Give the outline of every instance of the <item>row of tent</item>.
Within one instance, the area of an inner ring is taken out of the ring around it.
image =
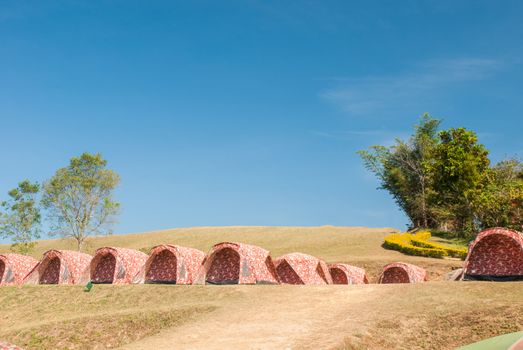
[[[268,251],[262,248],[248,244],[224,242],[215,245],[207,255],[196,249],[172,245],[160,245],[153,248],[149,256],[139,251],[125,248],[105,247],[98,249],[93,257],[79,252],[63,250],[50,250],[45,253],[41,261],[28,256],[16,254],[0,254],[0,284],[5,285],[30,284],[83,284],[89,281],[101,284],[120,284],[143,283],[174,284],[304,284],[312,285],[331,284],[363,284],[370,283],[364,269],[341,263],[329,264],[313,256],[301,253],[286,254],[273,261]],[[426,280],[426,271],[409,263],[394,263],[386,266],[379,283],[418,282]]]
[[[178,284],[355,284],[368,283],[368,277],[364,269],[345,264],[327,264],[322,260],[306,254],[294,253],[284,255],[273,261],[268,250],[248,244],[224,242],[214,245],[207,255],[196,249],[172,245],[160,245],[153,248],[149,255],[133,249],[110,247],[104,247],[97,250],[94,256],[78,252],[63,250],[51,250],[46,252],[40,262],[29,256],[14,254],[0,254],[0,285],[19,284],[83,284],[88,282],[114,284],[147,283]],[[492,279],[507,280],[523,279],[523,235],[518,232],[501,228],[494,228],[480,233],[470,247],[463,271],[463,278],[468,279]],[[425,270],[415,265],[404,263],[393,263],[385,266],[378,283],[416,283],[426,281],[428,276]]]

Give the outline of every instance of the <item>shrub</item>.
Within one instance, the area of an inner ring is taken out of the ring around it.
[[[452,248],[448,247],[435,243],[434,243],[419,239],[418,237],[412,237],[411,240],[411,244],[418,247],[426,248],[441,249],[445,251],[447,256],[458,258],[462,259],[463,261],[465,259],[467,254],[467,250],[462,248]]]
[[[419,231],[415,233],[414,237],[417,239],[424,241],[428,241],[432,236],[430,231]]]
[[[420,231],[415,234],[408,233],[392,234],[386,237],[383,246],[388,249],[396,250],[409,255],[424,256],[428,257],[441,258],[447,256],[465,259],[467,254],[467,249],[451,248],[439,244],[428,242],[431,237],[431,233],[428,231]]]
[[[442,258],[447,255],[445,251],[441,249],[428,248],[415,246],[409,242],[412,236],[412,235],[408,233],[402,234],[393,234],[386,237],[383,246],[386,248],[396,250],[409,255],[423,256],[428,257],[438,258]]]

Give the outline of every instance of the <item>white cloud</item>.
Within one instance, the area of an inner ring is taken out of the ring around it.
[[[476,58],[462,58],[449,60],[432,60],[418,65],[410,71],[403,74],[377,77],[369,77],[357,79],[347,78],[332,78],[339,86],[323,92],[320,96],[324,99],[340,107],[347,112],[354,115],[363,115],[388,110],[400,110],[406,107],[419,104],[423,99],[428,99],[436,92],[453,84],[476,81],[486,79],[502,68],[502,64],[499,60]]]

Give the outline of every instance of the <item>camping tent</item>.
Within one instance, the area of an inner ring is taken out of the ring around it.
[[[279,257],[275,262],[276,270],[281,283],[290,284],[331,284],[333,283],[328,266],[324,261],[315,257],[301,253],[291,253]]]
[[[45,252],[42,259],[39,263],[30,273],[26,278],[25,283],[30,284],[80,284],[86,282],[82,278],[82,274],[89,265],[89,264],[93,256],[75,251],[63,250],[50,250]]]
[[[498,227],[485,230],[479,233],[474,241],[470,245],[468,254],[464,264],[464,279],[495,280],[523,280],[523,234],[516,231]]]
[[[0,350],[21,350],[23,349],[17,346],[6,342],[0,341]]]
[[[160,245],[152,248],[148,259],[140,271],[133,279],[133,283],[154,283],[177,284],[192,284],[195,277],[202,262],[205,257],[204,253],[196,249],[166,244],[168,245]]]
[[[13,285],[22,284],[25,278],[32,269],[38,264],[38,260],[35,259],[29,256],[17,254],[7,253],[9,254],[0,254],[0,285]]]
[[[337,263],[333,264],[329,264],[329,270],[334,284],[368,284],[368,277],[364,269],[346,264]]]
[[[133,278],[140,270],[144,265],[148,257],[145,253],[133,249],[114,247],[103,247],[96,250],[95,255],[92,260],[89,268],[90,278],[93,283],[108,284],[128,284],[132,282]]]
[[[260,247],[239,243],[223,242],[213,246],[202,263],[194,284],[278,284],[278,280],[272,260],[270,256],[270,252]]]
[[[384,284],[391,283],[418,283],[423,282],[428,280],[426,270],[422,268],[415,265],[399,262],[395,262],[397,263],[392,263],[385,266],[378,283]]]

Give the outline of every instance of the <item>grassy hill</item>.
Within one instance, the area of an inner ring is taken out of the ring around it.
[[[329,262],[340,261],[366,267],[373,282],[384,264],[394,261],[411,262],[429,269],[432,282],[416,285],[304,286],[183,286],[139,285],[124,286],[96,285],[90,293],[84,293],[81,286],[28,286],[0,288],[1,317],[0,322],[0,338],[31,349],[99,349],[120,347],[130,349],[154,348],[159,349],[181,348],[194,349],[250,348],[343,349],[449,349],[487,337],[523,329],[523,285],[519,283],[441,282],[443,274],[461,265],[460,261],[406,256],[398,252],[381,248],[383,237],[394,230],[326,226],[322,227],[206,227],[168,230],[149,233],[92,238],[85,249],[91,253],[100,246],[109,245],[146,249],[161,243],[175,243],[207,251],[215,243],[223,241],[238,241],[259,245],[271,251],[274,257],[288,252],[299,251],[318,256]],[[46,240],[39,243],[35,257],[50,248],[73,249],[73,243],[66,240]],[[7,251],[9,246],[0,246],[0,251]]]

